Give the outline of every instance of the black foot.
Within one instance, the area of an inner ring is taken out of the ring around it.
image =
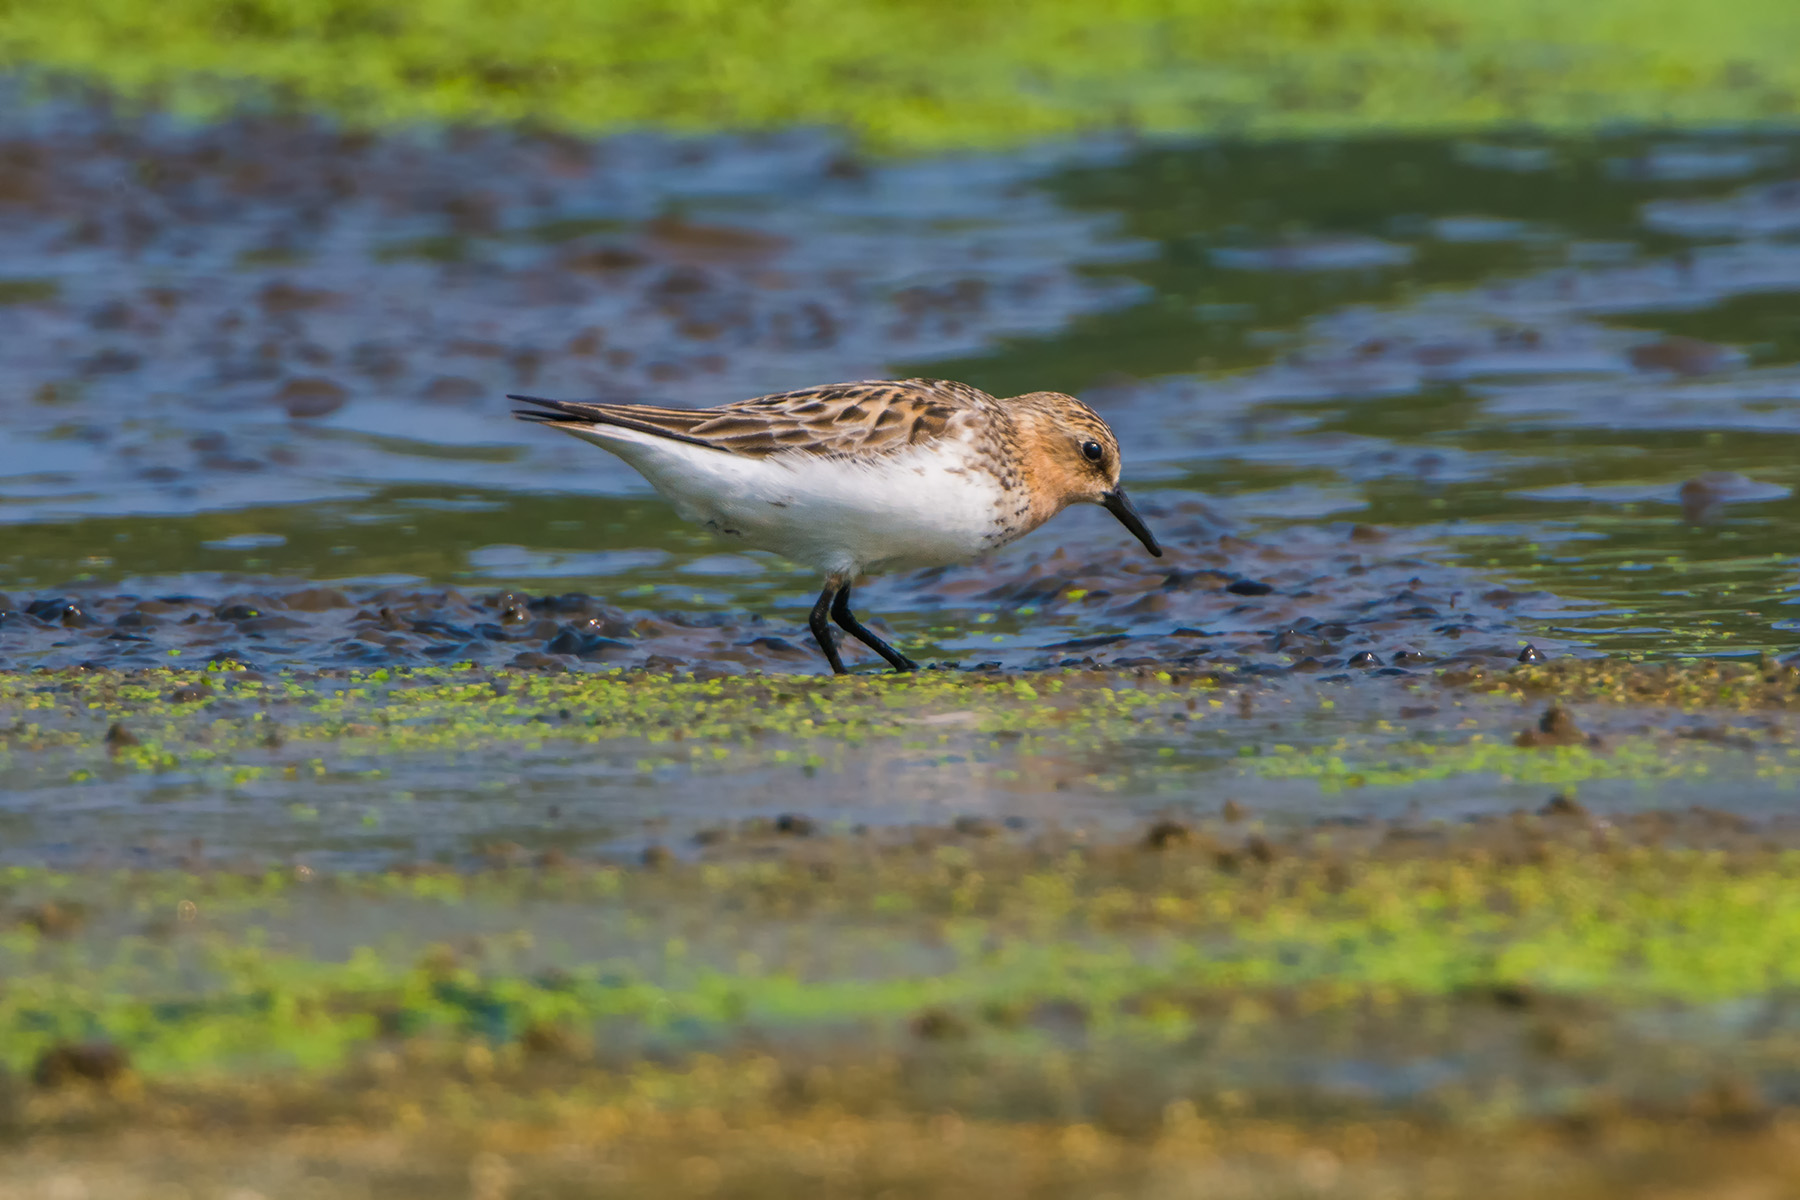
[[[835,674],[848,674],[836,645],[829,618],[833,601],[838,591],[838,585],[833,581],[828,581],[810,615],[809,626]]]
[[[895,649],[861,623],[849,609],[851,585],[846,582],[837,592],[829,613],[839,626],[875,651],[897,671],[908,672],[919,670],[918,664]]]

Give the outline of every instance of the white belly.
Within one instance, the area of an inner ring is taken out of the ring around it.
[[[577,433],[615,453],[636,468],[687,519],[754,548],[766,549],[830,575],[912,569],[964,562],[1005,541],[1001,489],[989,473],[972,468],[968,447],[955,441],[862,462],[795,453],[757,459],[601,426]]]

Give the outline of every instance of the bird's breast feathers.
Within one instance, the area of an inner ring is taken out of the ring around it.
[[[968,439],[950,436],[927,445],[876,456],[823,457],[801,453],[752,458],[659,438],[620,437],[614,430],[596,430],[593,439],[629,462],[687,519],[717,532],[827,572],[845,573],[942,565],[965,561],[1010,539],[1004,491]]]

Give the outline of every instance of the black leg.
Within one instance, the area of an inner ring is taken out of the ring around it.
[[[849,603],[851,584],[847,582],[836,593],[835,600],[831,607],[831,615],[838,625],[875,651],[899,672],[918,671],[918,664],[903,655],[863,625],[850,610]]]
[[[839,584],[834,580],[828,580],[810,615],[809,626],[835,674],[847,673],[835,643],[835,637],[830,625],[829,616],[835,596],[839,594]]]

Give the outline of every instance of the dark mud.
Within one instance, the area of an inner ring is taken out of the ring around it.
[[[1515,624],[1520,613],[1555,611],[1553,596],[1484,587],[1472,574],[1434,566],[1417,539],[1390,538],[1367,527],[1328,526],[1252,541],[1219,537],[1200,506],[1165,505],[1154,511],[1161,539],[1181,556],[1178,568],[1148,562],[1129,545],[1006,554],[983,568],[925,572],[898,583],[880,580],[859,592],[859,605],[883,628],[880,613],[903,606],[926,626],[903,634],[899,643],[915,656],[967,667],[1121,666],[1208,667],[1265,674],[1359,672],[1398,674],[1429,664],[1515,661],[1526,650]],[[229,662],[265,668],[473,663],[538,669],[681,668],[735,673],[760,670],[814,674],[828,670],[800,611],[768,617],[716,592],[721,609],[700,610],[692,593],[682,608],[623,606],[586,593],[315,586],[287,584],[208,596],[185,592],[119,593],[91,584],[53,593],[0,598],[0,666],[124,668]],[[811,599],[813,580],[786,572],[791,593],[777,601],[790,610]],[[874,658],[860,647],[845,647],[851,662]]]

